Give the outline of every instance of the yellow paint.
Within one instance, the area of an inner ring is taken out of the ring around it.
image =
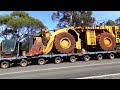
[[[49,30],[47,29],[45,29],[45,36],[47,40],[49,40],[51,35],[50,34]]]
[[[95,31],[100,30],[104,31],[108,31],[113,37],[116,37],[116,43],[120,43],[120,37],[117,37],[117,32],[115,35],[113,32],[113,27],[111,26],[106,26],[92,27],[84,27],[78,26],[80,27],[72,27],[60,29],[56,31],[51,35],[50,34],[49,30],[45,29],[45,35],[47,36],[45,36],[48,41],[47,45],[46,46],[42,46],[44,47],[43,49],[43,53],[46,54],[50,52],[53,47],[53,44],[55,36],[60,33],[64,32],[68,32],[69,29],[70,31],[70,29],[75,31],[78,37],[77,36],[78,40],[76,43],[76,49],[81,49],[81,39],[79,38],[80,34],[81,33],[79,33],[75,30],[80,29],[82,33],[83,32],[86,32],[87,41],[87,45],[96,45],[96,35]],[[71,43],[69,40],[70,39],[66,39],[65,41],[64,37],[60,42],[61,47],[65,48],[65,49],[70,47]],[[106,38],[107,39],[104,39],[105,44],[108,46],[112,45],[111,44],[111,43],[110,39]],[[115,30],[115,32],[119,31],[119,27],[118,26],[114,26]],[[37,42],[41,42],[41,40],[39,39],[37,39]],[[88,31],[85,31],[86,30]]]
[[[44,46],[43,53],[46,54],[50,52],[53,47],[53,44],[55,36],[56,35],[63,32],[68,32],[69,29],[70,31],[70,29],[75,31],[78,36],[78,41],[76,43],[76,49],[81,49],[81,39],[79,38],[80,34],[76,31],[74,27],[70,27],[68,28],[60,29],[56,31],[51,35],[53,36],[50,36],[50,38],[47,44],[47,46]],[[70,43],[69,45],[67,41],[63,41],[68,44],[68,46],[62,45],[62,46],[66,48],[69,47]],[[61,43],[63,43],[62,41]],[[79,28],[80,28],[80,27],[79,26]]]
[[[94,30],[87,30],[86,33],[87,41],[87,45],[96,45],[96,35]]]
[[[60,29],[56,31],[55,31],[51,37],[50,38],[47,44],[47,46],[44,46],[43,53],[46,54],[50,52],[53,47],[53,44],[55,35],[56,35],[63,32],[68,32],[69,29],[75,29],[72,27],[68,28]]]
[[[71,40],[70,42],[69,38],[63,37],[60,41],[60,46],[65,49],[68,49],[71,45]]]
[[[35,43],[42,42],[42,38],[40,37],[34,37],[36,38]]]
[[[104,37],[104,44],[108,47],[110,47],[112,44],[112,40],[110,38],[106,37],[105,39]]]

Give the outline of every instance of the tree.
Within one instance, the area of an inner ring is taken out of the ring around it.
[[[92,11],[56,11],[58,12],[54,13],[53,14],[51,17],[54,22],[55,20],[58,21],[57,27],[64,28],[62,27],[73,26],[92,26],[95,20],[96,19],[91,16],[92,15]]]
[[[106,23],[106,25],[111,26],[117,25],[116,24],[114,21],[109,19]]]
[[[44,28],[46,28],[41,21],[30,16],[29,15],[27,12],[21,11],[14,11],[9,15],[0,16],[0,24],[1,32],[1,36],[5,38],[3,39],[10,39],[14,38],[15,39],[19,38],[18,41],[26,43],[23,41],[26,41],[27,46],[29,49],[29,44],[27,44],[29,41],[30,36],[28,36],[34,32],[39,31]]]
[[[1,30],[0,35],[1,36],[5,39],[10,38],[8,37],[10,34],[11,30],[8,29],[8,27],[7,22],[13,18],[9,15],[3,15],[5,16],[0,16],[0,32]]]
[[[0,25],[2,29],[2,37],[3,35],[6,39],[11,38],[16,38],[14,37],[18,36],[20,41],[24,39],[29,35],[27,34],[30,34],[35,31],[38,30],[43,29],[41,28],[45,28],[45,27],[41,21],[30,16],[29,15],[29,14],[23,11],[15,11],[13,12],[9,15],[0,16]],[[8,36],[10,37],[7,37]]]
[[[120,26],[120,17],[115,20],[116,25]]]

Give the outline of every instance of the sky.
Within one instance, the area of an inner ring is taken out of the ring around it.
[[[38,19],[43,22],[44,25],[47,26],[48,30],[49,28],[50,30],[55,28],[57,23],[58,22],[54,22],[51,20],[51,16],[53,12],[57,12],[55,11],[25,11],[30,14],[29,15],[37,19]],[[118,18],[119,16],[120,18],[120,11],[93,11],[93,12],[92,16],[95,17],[96,21],[100,21],[99,20],[103,21],[107,21],[109,19],[114,20]],[[0,15],[10,14],[12,11],[0,11]],[[1,37],[0,40],[1,42]]]

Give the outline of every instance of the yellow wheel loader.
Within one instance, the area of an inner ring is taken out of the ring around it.
[[[56,54],[62,53],[64,54],[77,52],[83,48],[88,51],[110,51],[115,50],[116,46],[116,45],[120,43],[120,28],[117,26],[100,26],[98,27],[73,27],[65,28],[54,31],[52,35],[51,35],[49,30],[47,29],[44,30],[40,35],[35,37],[35,40],[27,55],[34,56],[34,55],[47,54],[51,52],[51,51]]]
[[[53,34],[51,35],[49,30],[47,29],[45,29],[42,33],[42,35],[35,37],[35,41],[31,48],[30,49],[28,55],[32,56],[34,55],[43,54],[47,54],[52,51],[55,53],[71,53],[75,48],[77,49],[81,49],[81,41],[79,37],[80,35],[75,29],[74,27],[70,27],[68,28],[60,29],[53,32]],[[44,43],[46,39],[47,43],[44,44],[43,41]]]

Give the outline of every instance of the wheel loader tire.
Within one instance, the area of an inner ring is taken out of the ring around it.
[[[101,49],[105,51],[111,51],[115,49],[116,45],[115,38],[109,33],[103,33],[99,35],[98,34],[97,40],[98,38],[98,43]]]
[[[62,33],[61,33],[55,36],[54,45],[56,50],[60,53],[64,53],[64,54],[72,52],[75,48],[75,39],[70,33],[64,32]]]

